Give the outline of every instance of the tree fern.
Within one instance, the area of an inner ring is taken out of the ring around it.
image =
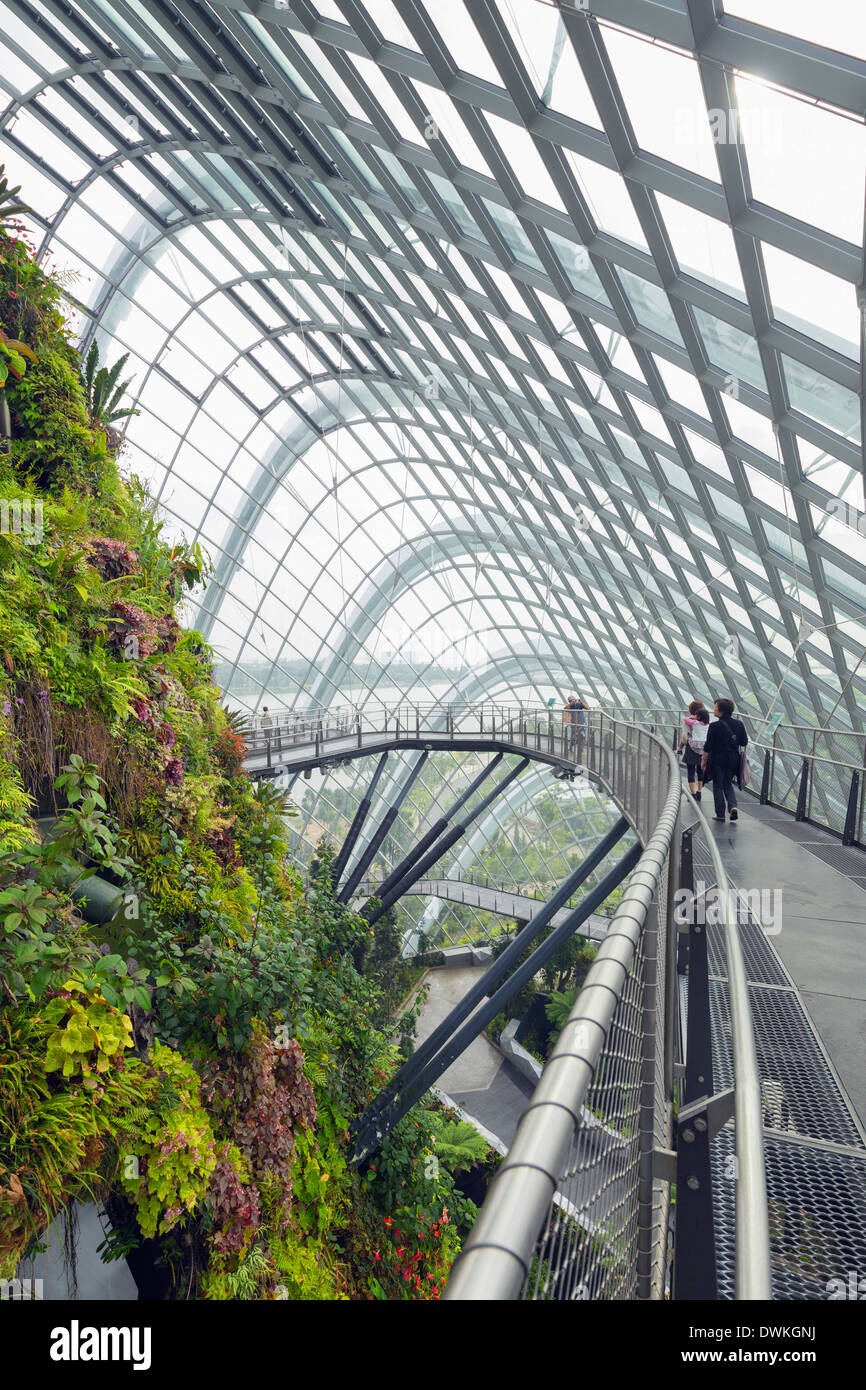
[[[436,1152],[446,1167],[453,1173],[468,1170],[476,1163],[484,1160],[488,1155],[488,1145],[479,1132],[467,1121],[455,1121],[446,1123],[437,1134],[435,1142]]]
[[[548,1019],[556,1030],[561,1030],[568,1018],[575,1001],[578,991],[576,987],[565,992],[553,991],[550,998],[545,1005],[545,1011]]]

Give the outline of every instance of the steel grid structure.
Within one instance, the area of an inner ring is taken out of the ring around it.
[[[74,324],[108,356],[131,350],[140,415],[127,430],[131,466],[150,478],[175,527],[209,548],[216,568],[195,618],[224,661],[223,684],[254,709],[289,685],[323,704],[376,691],[413,633],[399,694],[541,696],[577,683],[600,699],[663,705],[721,686],[758,714],[775,698],[789,717],[863,727],[862,514],[863,173],[866,168],[866,59],[842,24],[831,32],[838,51],[751,21],[749,0],[724,11],[718,0],[590,0],[586,9],[531,0],[279,0],[4,0],[0,7],[1,154],[34,210],[28,225],[47,257],[83,277],[69,288]]]

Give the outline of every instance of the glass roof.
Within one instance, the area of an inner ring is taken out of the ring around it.
[[[586,9],[539,0],[147,0],[0,0],[0,157],[33,210],[26,223],[44,258],[65,276],[72,332],[109,359],[128,350],[139,414],[129,425],[124,463],[151,484],[174,532],[202,542],[215,573],[190,616],[217,650],[220,683],[236,704],[363,703],[370,697],[548,699],[578,689],[590,698],[665,706],[728,690],[744,709],[780,708],[794,721],[863,725],[865,535],[862,444],[866,54],[863,14],[846,0],[732,2],[592,0]]]

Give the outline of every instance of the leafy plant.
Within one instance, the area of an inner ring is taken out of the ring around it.
[[[435,1152],[450,1171],[455,1174],[470,1169],[477,1163],[486,1160],[489,1156],[489,1146],[480,1133],[469,1122],[458,1120],[446,1122],[435,1136]]]
[[[100,1075],[98,1087],[87,1087],[64,1079],[61,1070],[46,1070],[48,1047],[55,1025],[43,1013],[24,1006],[0,1011],[0,1054],[3,1077],[3,1103],[0,1107],[0,1278],[11,1277],[23,1252],[66,1204],[77,1197],[91,1200],[105,1183],[98,1168],[146,1111],[152,1083],[136,1059],[119,1060]]]
[[[43,1018],[55,1027],[48,1039],[45,1066],[47,1072],[61,1070],[64,1077],[72,1077],[81,1071],[84,1087],[95,1090],[99,1078],[112,1064],[112,1059],[133,1045],[131,1019],[107,1003],[102,995],[94,991],[88,991],[81,981],[71,979],[65,982],[64,990],[43,1008]]]
[[[10,187],[6,175],[5,164],[0,164],[0,222],[26,214],[30,210],[25,204],[15,201],[20,191],[20,186]]]
[[[217,1161],[214,1137],[209,1118],[200,1102],[199,1079],[191,1065],[170,1049],[156,1042],[148,1062],[147,1074],[153,1078],[158,1088],[155,1105],[130,1139],[121,1165],[120,1182],[135,1204],[142,1232],[147,1238],[170,1231],[181,1219],[184,1213],[193,1211],[204,1199]]]
[[[225,1144],[211,1178],[209,1196],[214,1230],[213,1241],[218,1253],[237,1257],[245,1252],[255,1236],[260,1220],[259,1195],[251,1181],[248,1162],[235,1144]]]
[[[10,372],[15,380],[21,380],[25,375],[28,358],[32,363],[37,363],[37,357],[33,350],[21,341],[8,337],[4,330],[0,327],[0,388],[5,388]]]
[[[138,409],[130,407],[119,408],[121,400],[131,384],[131,378],[118,383],[118,379],[129,357],[129,352],[122,355],[110,369],[99,365],[99,352],[97,343],[93,341],[86,359],[82,378],[89,415],[93,425],[100,429],[105,429],[117,421],[140,413]]]

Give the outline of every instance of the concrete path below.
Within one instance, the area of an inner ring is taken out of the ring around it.
[[[440,1077],[436,1084],[474,1118],[495,1135],[507,1148],[513,1139],[519,1121],[533,1092],[533,1086],[508,1064],[495,1046],[482,1034],[474,1040]],[[419,1043],[428,1037],[485,971],[487,967],[482,965],[434,969],[428,972],[426,980],[430,987],[426,1003],[419,1019],[416,1037]]]

